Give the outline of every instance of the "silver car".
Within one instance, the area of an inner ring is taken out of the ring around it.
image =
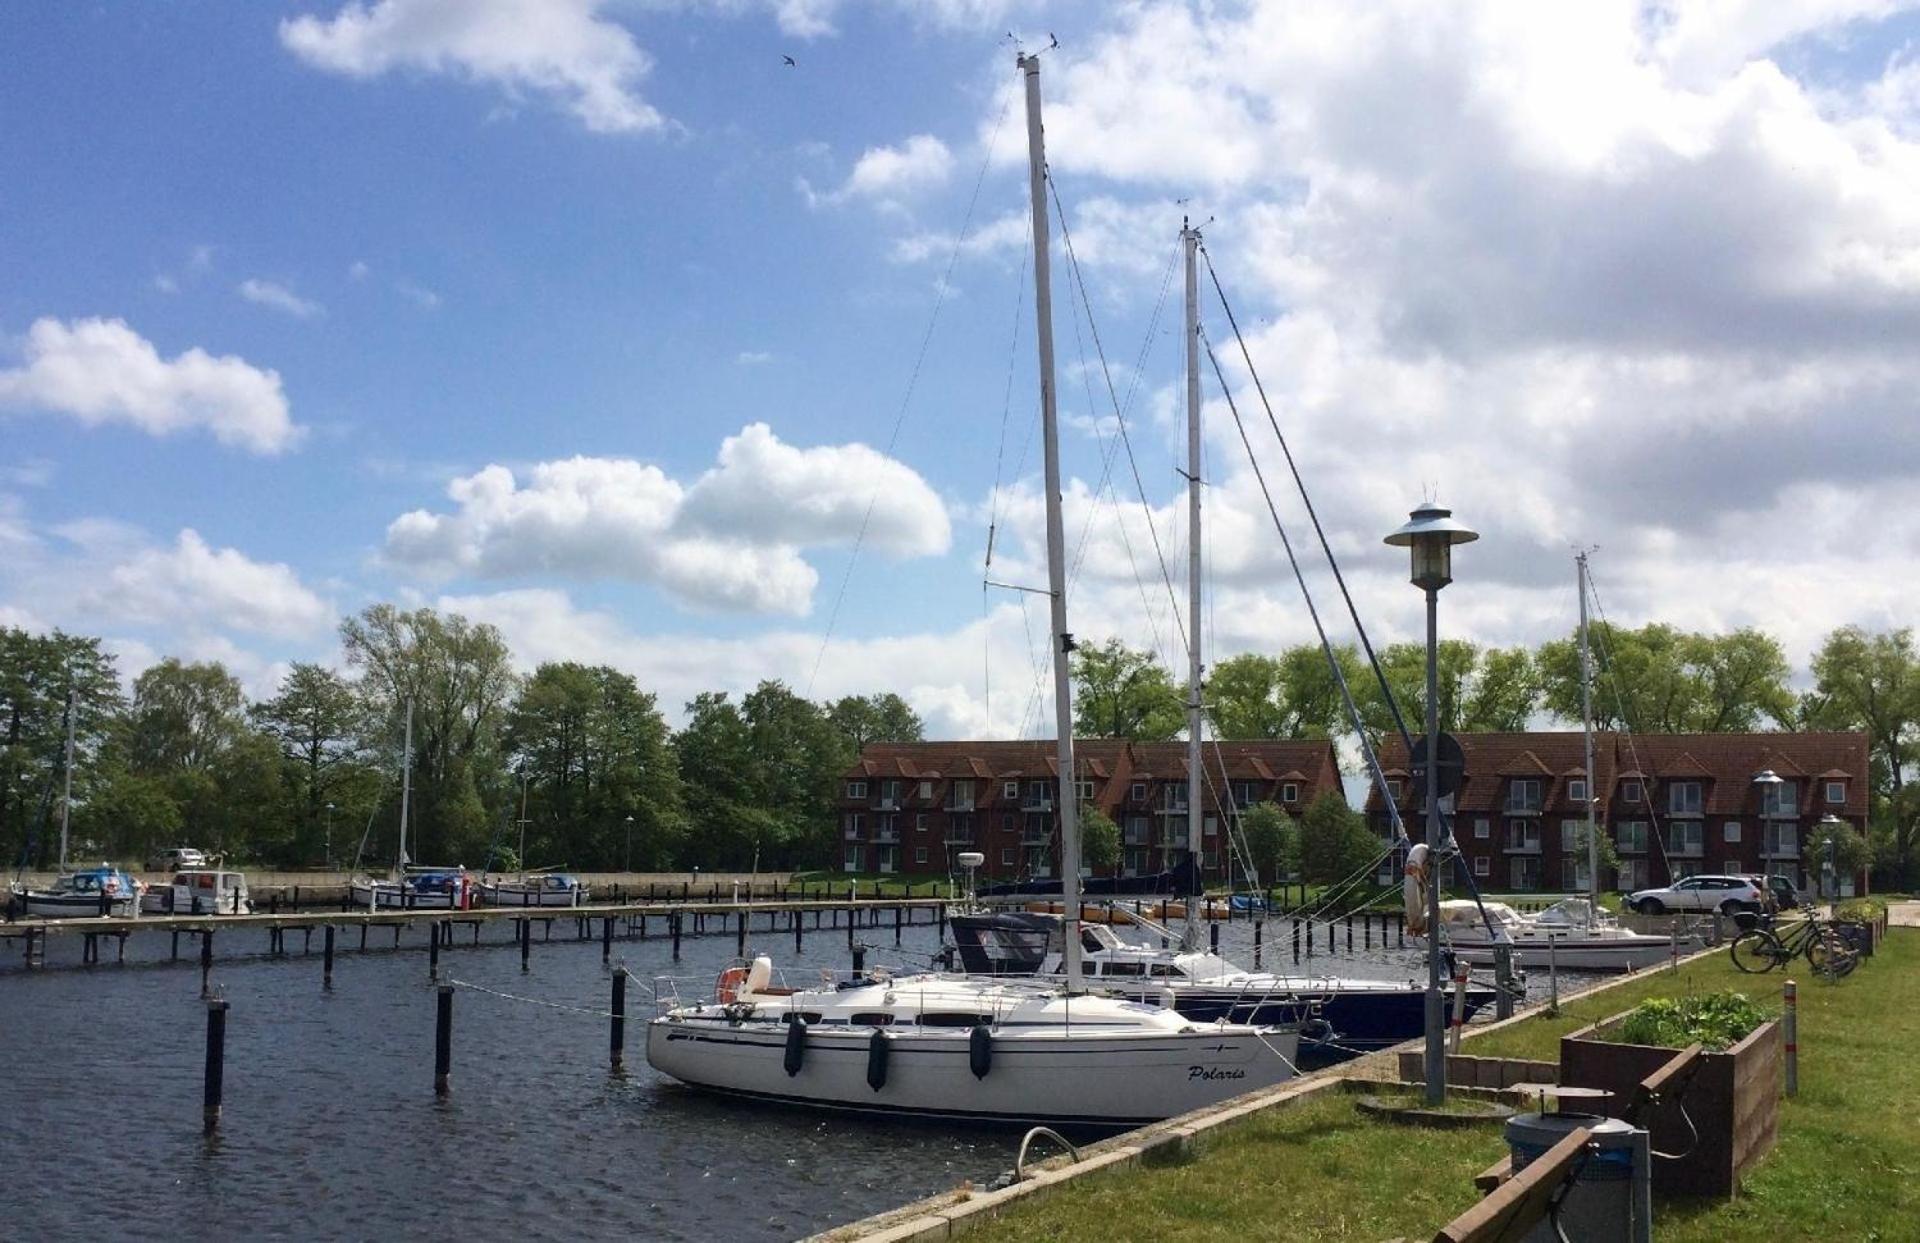
[[[1729,875],[1696,875],[1681,880],[1668,887],[1639,890],[1628,895],[1625,904],[1629,909],[1644,914],[1655,915],[1670,912],[1719,912],[1725,914],[1763,911],[1769,899],[1749,878]]]
[[[195,869],[205,867],[209,861],[204,851],[190,847],[177,847],[157,851],[147,859],[147,871],[170,872],[182,869]]]

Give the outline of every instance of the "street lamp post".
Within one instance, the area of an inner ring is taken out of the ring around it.
[[[1427,925],[1429,980],[1425,1001],[1426,1048],[1425,1052],[1426,1102],[1435,1106],[1443,1100],[1445,1089],[1444,1009],[1439,920],[1439,891],[1441,875],[1442,827],[1439,805],[1437,635],[1437,601],[1439,591],[1451,581],[1451,547],[1478,539],[1478,534],[1452,518],[1451,511],[1428,501],[1410,513],[1410,521],[1386,538],[1386,544],[1410,548],[1412,584],[1424,590],[1426,603],[1426,838],[1429,874]]]
[[[1767,871],[1772,864],[1773,852],[1768,840],[1768,833],[1778,790],[1785,783],[1772,769],[1763,769],[1752,776],[1750,783],[1757,792],[1759,802],[1758,815],[1759,830],[1761,834],[1759,848],[1763,871]]]
[[[325,804],[326,817],[325,826],[325,854],[327,870],[333,871],[333,858],[331,846],[331,820],[336,805],[330,801]]]
[[[1818,823],[1818,827],[1823,830],[1820,895],[1824,899],[1837,896],[1836,854],[1837,848],[1836,833],[1841,830],[1852,831],[1852,825],[1829,811]]]
[[[625,817],[625,844],[624,871],[631,873],[631,851],[634,817],[630,814]]]

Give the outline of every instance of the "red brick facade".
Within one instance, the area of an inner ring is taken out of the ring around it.
[[[997,878],[1058,877],[1059,844],[1054,814],[1059,788],[1055,744],[1047,741],[872,744],[842,778],[837,831],[840,867],[847,871],[948,875],[959,852],[976,849],[987,856],[983,873]],[[1099,807],[1121,828],[1121,874],[1154,873],[1179,863],[1186,843],[1187,744],[1088,740],[1075,743],[1081,803]],[[1221,829],[1221,807],[1235,810],[1270,801],[1296,816],[1322,794],[1342,789],[1337,757],[1330,741],[1208,742],[1204,752],[1205,869],[1220,878],[1229,860]]]
[[[1867,737],[1861,733],[1633,735],[1600,730],[1594,737],[1597,823],[1614,841],[1621,869],[1603,869],[1602,887],[1629,890],[1667,884],[1687,874],[1732,872],[1782,874],[1808,889],[1818,887],[1820,863],[1809,843],[1819,821],[1830,813],[1864,832],[1869,802]],[[1453,831],[1480,888],[1496,892],[1580,891],[1586,887],[1584,847],[1576,847],[1576,828],[1585,822],[1583,739],[1577,732],[1458,735],[1466,758],[1466,777],[1456,801]],[[1420,816],[1404,749],[1396,739],[1382,748],[1381,763],[1411,832],[1418,838]],[[1384,834],[1387,820],[1378,791],[1369,792],[1368,821]],[[1770,796],[1752,778],[1769,769],[1784,782]],[[1837,878],[1842,889],[1864,892],[1865,876]]]

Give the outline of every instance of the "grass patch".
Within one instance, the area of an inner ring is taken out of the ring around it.
[[[1426,1132],[1372,1121],[1344,1094],[1329,1094],[1295,1107],[1267,1112],[1207,1142],[1195,1157],[1172,1166],[1088,1177],[980,1228],[985,1239],[1106,1240],[1114,1238],[1376,1240],[1400,1235],[1424,1239],[1479,1198],[1470,1179],[1505,1152],[1499,1128]],[[1723,1243],[1727,1239],[1920,1240],[1920,1130],[1912,1122],[1920,1078],[1920,930],[1890,930],[1880,953],[1845,980],[1827,984],[1800,969],[1800,1093],[1782,1101],[1778,1145],[1749,1177],[1736,1201],[1661,1199],[1657,1211],[1661,1243]],[[1463,1051],[1477,1055],[1556,1059],[1560,1035],[1653,998],[1741,991],[1773,1011],[1783,976],[1738,973],[1723,950],[1673,972],[1656,969],[1610,991],[1468,1041]]]
[[[1352,1097],[1336,1090],[1297,1106],[1260,1115],[1205,1146],[1198,1156],[1182,1162],[1078,1180],[1039,1204],[1023,1208],[968,1232],[968,1238],[1105,1242],[1120,1238],[1243,1243],[1250,1239],[1284,1238],[1299,1241],[1424,1237],[1477,1200],[1471,1179],[1505,1152],[1498,1127],[1430,1131],[1378,1122],[1360,1113]]]

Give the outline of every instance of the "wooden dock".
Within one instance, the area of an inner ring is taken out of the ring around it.
[[[650,933],[673,941],[676,953],[682,936],[734,935],[743,950],[750,931],[792,935],[798,947],[806,934],[845,929],[851,946],[857,929],[894,929],[896,944],[903,928],[916,925],[945,925],[947,898],[883,898],[870,899],[603,903],[563,907],[481,906],[471,908],[349,909],[327,908],[231,915],[156,914],[118,917],[26,918],[0,923],[0,941],[23,941],[26,967],[44,966],[47,943],[53,938],[81,938],[83,966],[99,962],[102,945],[114,942],[117,961],[124,961],[127,938],[141,932],[171,934],[173,959],[180,959],[180,937],[199,938],[202,967],[208,966],[215,937],[228,946],[265,932],[267,955],[285,955],[290,931],[302,934],[303,951],[311,951],[313,934],[324,929],[330,957],[336,932],[360,931],[356,948],[365,950],[372,929],[390,929],[393,948],[400,948],[406,931],[429,930],[429,951],[452,944],[456,928],[465,928],[477,945],[484,927],[510,922],[525,956],[535,924],[543,926],[543,940],[552,940],[553,925],[572,923],[576,941],[590,941],[597,930],[604,947],[616,939],[648,938]]]

